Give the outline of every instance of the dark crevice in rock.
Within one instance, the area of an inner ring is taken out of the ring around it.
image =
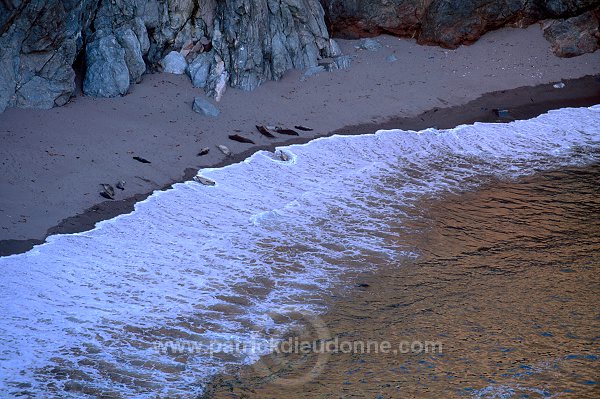
[[[87,71],[85,51],[81,50],[77,55],[76,59],[72,65],[72,68],[75,74],[75,88],[74,95],[79,96],[83,94],[83,82],[86,69]]]

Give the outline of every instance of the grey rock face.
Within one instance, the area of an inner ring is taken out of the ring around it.
[[[341,56],[343,53],[339,45],[334,39],[330,39],[330,56],[334,57],[339,56]]]
[[[87,69],[83,85],[83,90],[85,94],[99,97],[115,97],[126,93],[130,84],[129,75],[129,71],[125,59],[125,51],[118,43],[116,39],[113,35],[108,35],[97,38],[86,46],[86,55]]]
[[[221,57],[230,76],[230,85],[246,90],[252,90],[265,80],[278,80],[286,70],[293,68],[302,69],[317,65],[319,59],[330,55],[330,46],[329,37],[324,21],[324,12],[318,0],[287,0],[283,1],[261,0],[250,1],[244,0],[233,0],[217,3],[212,39],[215,50]]]
[[[314,66],[309,68],[304,72],[304,76],[307,77],[309,77],[326,71],[326,70],[325,66],[320,65],[318,66]]]
[[[75,87],[74,80],[75,75],[71,67],[77,52],[77,41],[71,35],[70,18],[77,18],[86,7],[86,2],[81,2],[80,8],[74,8],[70,2],[59,2],[36,0],[13,0],[9,2],[0,2],[0,85],[0,112],[10,106],[50,108],[55,105],[62,105],[68,101]]]
[[[578,16],[562,20],[555,20],[547,21],[543,26],[544,37],[549,41],[555,54],[562,57],[572,57],[596,51],[600,48],[600,33],[599,29],[600,17],[600,9],[587,12]]]
[[[126,28],[121,28],[116,33],[116,38],[119,44],[125,50],[125,62],[128,70],[131,83],[137,83],[141,80],[142,76],[146,71],[146,65],[143,59],[141,46],[137,36],[132,29]]]
[[[229,85],[250,91],[266,80],[278,79],[290,68],[304,69],[316,65],[321,58],[337,55],[338,49],[333,52],[324,20],[324,11],[318,0],[230,0],[226,1],[208,0],[11,0],[0,2],[0,49],[0,65],[3,70],[0,76],[0,112],[8,106],[48,107],[65,103],[75,90],[73,65],[78,55],[86,60],[83,92],[89,95],[113,96],[125,93],[129,83],[138,82],[148,67],[153,68],[168,54],[191,44],[191,48],[182,50],[181,56],[189,55],[189,62],[197,61],[187,70],[195,85],[206,89],[207,93],[219,99]],[[179,56],[170,55],[178,62],[165,66],[167,71],[183,73],[186,67]]]
[[[194,111],[203,115],[214,117],[218,116],[220,112],[218,108],[203,97],[195,97],[192,108]]]
[[[197,56],[189,65],[186,71],[192,81],[193,86],[196,87],[202,88],[206,87],[210,72],[212,63],[214,62],[214,52],[210,51],[212,52],[204,53]]]

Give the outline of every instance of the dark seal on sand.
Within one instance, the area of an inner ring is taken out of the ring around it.
[[[275,136],[269,129],[264,126],[260,125],[256,125],[256,129],[263,135],[269,138],[274,138]]]
[[[151,163],[151,162],[144,158],[138,156],[134,156],[133,159],[139,162],[143,163],[147,163],[147,164]]]
[[[243,143],[255,144],[255,142],[254,141],[250,139],[245,137],[238,134],[234,134],[236,135],[230,135],[228,136],[231,140]]]
[[[112,185],[103,183],[101,186],[103,190],[100,193],[101,196],[108,199],[114,199],[115,193],[115,191]]]
[[[280,127],[276,128],[276,132],[282,134],[288,135],[299,136],[299,133],[294,130],[285,128],[278,128]]]

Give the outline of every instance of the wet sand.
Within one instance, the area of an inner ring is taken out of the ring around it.
[[[508,108],[514,118],[529,118],[553,108],[597,104],[600,83],[593,76],[581,81],[570,81],[600,72],[600,52],[570,59],[559,59],[553,55],[538,26],[534,25],[526,29],[504,29],[487,34],[475,44],[454,50],[418,46],[414,41],[384,36],[377,38],[385,46],[376,52],[357,50],[355,41],[340,41],[344,52],[355,57],[350,70],[324,73],[301,80],[302,71],[289,71],[280,82],[268,82],[252,93],[229,89],[219,105],[222,114],[213,120],[191,111],[191,101],[203,91],[193,88],[187,77],[164,74],[148,75],[123,98],[105,99],[78,97],[64,107],[48,110],[11,109],[0,115],[0,255],[22,252],[41,242],[50,234],[89,230],[96,222],[132,210],[134,203],[146,197],[154,190],[167,188],[173,183],[191,177],[198,168],[217,166],[241,160],[255,151],[289,143],[289,136],[279,136],[273,140],[262,136],[253,128],[257,123],[290,126],[301,124],[313,127],[314,132],[302,133],[296,143],[335,133],[349,134],[371,133],[380,128],[399,128],[452,127],[461,123],[496,120],[491,108]],[[119,191],[115,201],[108,203],[99,195],[100,183],[116,183],[119,179],[127,182],[125,191]],[[226,137],[238,133],[255,140],[256,145],[233,142]],[[216,149],[216,144],[227,144],[235,154],[228,159]],[[553,89],[551,84],[563,80],[567,83],[565,89]],[[212,148],[208,156],[198,157],[197,152],[204,147]],[[151,161],[149,165],[135,161],[132,156],[140,156]],[[399,60],[391,64],[385,60],[392,53]]]
[[[285,140],[280,138],[276,144],[253,146],[249,149],[235,154],[211,166],[218,167],[242,161],[256,151],[261,150],[273,151],[276,146],[303,143],[315,138],[337,134],[344,135],[360,134],[388,129],[420,130],[432,127],[443,129],[476,122],[494,122],[505,123],[515,120],[530,119],[553,109],[568,107],[583,107],[600,104],[600,77],[590,76],[566,81],[566,88],[557,90],[550,84],[506,90],[486,94],[477,99],[460,106],[432,109],[414,117],[395,117],[383,122],[372,122],[348,126],[323,134],[305,134],[301,137]],[[76,215],[66,218],[47,230],[44,238],[50,235],[76,233],[92,229],[96,223],[132,211],[136,203],[148,197],[153,192],[137,193],[124,199],[103,201]],[[43,243],[45,239],[0,239],[0,256],[4,256],[27,251],[35,245]],[[197,172],[197,168],[187,168],[181,178],[173,180],[158,189],[163,190],[169,189],[175,183],[191,179]],[[500,118],[495,114],[494,109],[507,109],[510,116]]]
[[[378,265],[375,272],[356,276],[354,288],[331,293],[329,312],[321,317],[329,338],[351,341],[389,341],[393,348],[402,341],[440,341],[443,353],[334,353],[324,360],[322,371],[310,377],[319,358],[316,354],[278,354],[263,357],[257,366],[247,366],[215,378],[204,393],[206,398],[595,398],[600,394],[598,371],[600,359],[597,342],[600,325],[597,305],[600,300],[600,188],[600,164],[589,167],[546,172],[514,181],[491,181],[480,190],[419,203],[423,211],[410,227],[418,229],[420,234],[405,236],[401,225],[392,239],[401,247],[412,246],[421,256],[416,261],[390,265]],[[325,338],[308,326],[301,339]],[[304,377],[308,380],[298,385],[293,382]]]

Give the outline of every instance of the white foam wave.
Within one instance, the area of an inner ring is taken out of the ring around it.
[[[54,236],[25,254],[0,258],[0,315],[0,387],[9,392],[30,392],[32,397],[79,397],[85,388],[109,391],[124,397],[191,396],[199,392],[201,379],[220,370],[225,361],[201,356],[190,357],[184,365],[153,350],[152,342],[181,337],[200,341],[223,336],[247,340],[251,331],[265,337],[277,326],[268,315],[269,310],[290,306],[310,311],[322,311],[322,295],[349,270],[367,267],[378,259],[394,260],[415,254],[387,240],[390,218],[410,217],[404,210],[425,196],[444,191],[459,192],[476,186],[487,176],[513,177],[551,167],[597,162],[600,145],[600,107],[556,110],[531,120],[504,124],[477,124],[441,131],[430,129],[420,132],[391,130],[363,136],[335,136],[279,149],[292,157],[285,162],[265,151],[258,152],[243,162],[221,168],[200,170],[200,174],[217,182],[215,186],[205,186],[192,181],[175,185],[171,190],[156,193],[136,205],[134,212],[98,224],[93,230],[84,233]]]

